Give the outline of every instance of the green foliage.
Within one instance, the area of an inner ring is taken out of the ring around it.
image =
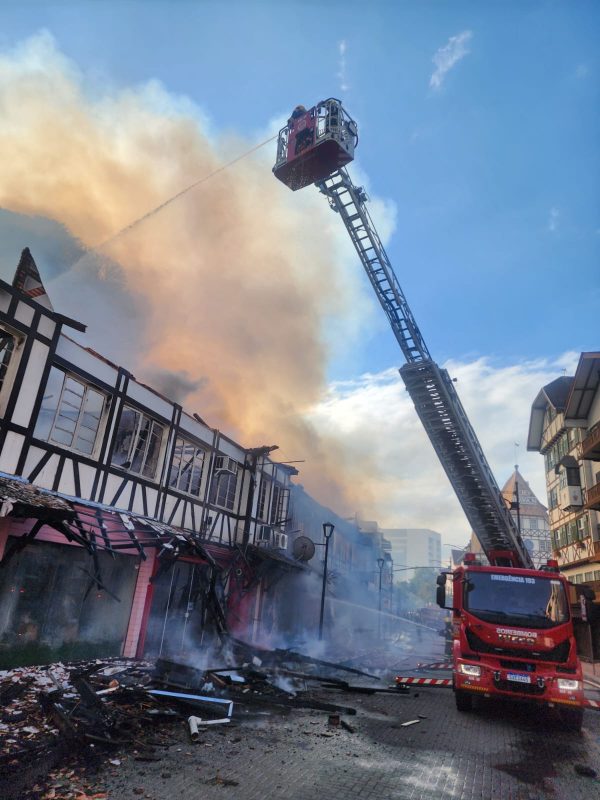
[[[425,606],[435,603],[436,595],[436,571],[432,569],[415,569],[415,574],[408,583],[408,589],[422,601],[422,605]]]

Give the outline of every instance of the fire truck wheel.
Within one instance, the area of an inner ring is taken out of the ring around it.
[[[560,717],[565,728],[571,731],[580,731],[582,726],[583,721],[584,709],[582,708],[564,708],[560,710]]]
[[[455,690],[455,697],[456,707],[459,712],[468,712],[472,710],[472,695],[466,692],[458,690]]]

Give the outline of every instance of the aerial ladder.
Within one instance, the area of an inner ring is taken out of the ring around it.
[[[300,106],[295,109],[288,123],[280,132],[274,174],[294,191],[313,182],[327,198],[332,209],[340,215],[373,288],[406,360],[400,373],[420,419],[454,490],[469,523],[491,565],[527,568],[533,568],[533,562],[499,488],[447,370],[438,366],[431,356],[416,322],[367,208],[368,199],[364,190],[353,183],[345,167],[352,160],[357,139],[357,126],[334,97],[307,110]]]

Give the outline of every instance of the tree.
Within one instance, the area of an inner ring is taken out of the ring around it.
[[[409,590],[421,600],[424,607],[435,603],[436,595],[436,583],[435,578],[436,574],[434,570],[422,568],[416,568],[413,576],[408,585]]]

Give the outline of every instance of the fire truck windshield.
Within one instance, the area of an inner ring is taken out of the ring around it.
[[[550,628],[566,622],[569,618],[568,602],[563,585],[559,580],[548,578],[527,577],[512,574],[488,573],[468,571],[465,578],[464,608],[483,621],[532,628]]]

